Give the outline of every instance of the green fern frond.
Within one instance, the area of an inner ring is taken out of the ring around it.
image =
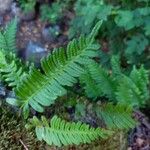
[[[44,118],[43,116],[41,121],[36,118],[38,117],[34,117],[31,121],[31,123],[29,126],[35,127],[37,138],[40,140],[44,140],[47,144],[51,145],[53,144],[57,146],[67,145],[71,145],[74,144],[78,145],[82,143],[89,143],[99,138],[103,138],[104,139],[108,137],[112,134],[112,131],[109,131],[104,129],[96,128],[96,129],[89,126],[80,122],[74,123],[67,122],[61,119],[56,116],[55,116],[51,119],[50,123],[46,120],[45,116]]]
[[[115,105],[111,103],[106,103],[108,104],[102,105],[103,106],[97,108],[96,111],[98,117],[104,120],[104,121],[108,128],[113,129],[127,129],[135,127],[136,123],[136,122],[132,117],[132,112],[133,114],[132,108],[126,105],[119,104]]]
[[[111,60],[112,74],[115,78],[121,75],[122,74],[121,71],[120,63],[119,58],[118,56],[113,55],[111,59]]]
[[[141,92],[143,96],[143,99],[147,100],[149,97],[149,93],[148,86],[149,82],[148,71],[144,69],[144,67],[142,66],[138,69],[134,66],[130,74],[130,77],[135,84],[139,89]]]
[[[2,49],[8,52],[15,52],[16,50],[16,40],[17,24],[17,19],[12,20],[6,27],[5,30],[0,32],[0,49]]]
[[[83,87],[85,91],[87,97],[88,96],[90,98],[94,98],[95,99],[101,95],[102,95],[101,87],[97,85],[97,84],[94,79],[93,79],[91,75],[88,71],[89,70],[85,70],[85,72],[80,78],[80,83],[83,84]]]
[[[140,104],[142,104],[145,100],[144,101],[142,97],[142,93],[139,88],[140,87],[137,87],[133,81],[128,77],[124,75],[123,75],[121,79],[120,80],[118,87],[117,86],[116,99],[117,99],[119,103],[131,105],[129,106],[140,106]]]
[[[6,55],[5,55],[3,51],[0,51],[0,73],[3,80],[8,83],[8,86],[14,87],[19,84],[20,80],[24,77],[22,76],[25,76],[25,74],[22,67],[18,67],[17,63],[17,59],[14,58],[15,57],[10,54],[11,58],[13,58],[11,61],[12,62],[7,61]]]
[[[91,40],[93,40],[93,37],[91,36],[92,39],[81,36],[78,40],[74,40],[69,43],[66,51],[62,48],[56,49],[58,50],[53,51],[53,53],[42,59],[41,64],[44,74],[43,74],[38,70],[34,68],[32,68],[27,76],[21,82],[17,87],[15,91],[16,94],[22,105],[24,111],[28,111],[29,107],[30,106],[39,112],[43,112],[44,111],[43,106],[48,106],[52,104],[53,104],[57,97],[64,95],[66,92],[64,86],[71,86],[78,81],[77,80],[76,78],[80,76],[84,71],[84,65],[89,63],[91,58],[96,56],[97,55],[97,51],[96,50],[100,47],[96,44],[91,43]]]
[[[108,71],[97,64],[97,63],[93,61],[92,60],[88,66],[88,69],[90,73],[92,78],[95,80],[96,84],[99,88],[101,88],[102,93],[103,93],[103,96],[105,96],[111,99],[114,99],[115,95],[116,88],[116,84],[114,79],[112,77],[108,72]],[[101,96],[102,96],[102,95],[98,95]]]
[[[97,35],[99,30],[102,25],[103,21],[99,21],[95,26],[89,36],[89,40],[92,44],[94,42],[95,38]]]

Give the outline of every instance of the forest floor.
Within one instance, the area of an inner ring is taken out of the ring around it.
[[[46,50],[46,53],[54,48],[65,45],[68,41],[67,33],[68,31],[68,27],[67,23],[62,23],[58,24],[58,25],[60,29],[60,34],[57,39],[45,39],[48,37],[44,37],[42,32],[46,25],[45,23],[41,22],[39,18],[38,17],[35,19],[30,21],[26,21],[20,22],[19,27],[18,25],[17,40],[17,44],[19,51],[19,55],[25,59],[25,61],[30,54],[29,50],[28,54],[27,56],[26,51],[28,51],[29,42],[37,46],[38,46],[42,49]],[[6,143],[6,146],[10,146],[16,144],[17,147],[11,149],[14,150],[19,150],[23,149],[27,150],[29,149],[34,150],[59,150],[59,148],[52,148],[45,146],[45,144],[41,142],[37,142],[35,138],[34,139],[34,134],[29,132],[24,129],[24,125],[21,122],[19,118],[15,118],[13,122],[12,118],[17,117],[10,113],[9,115],[3,112],[4,117],[5,118],[1,117],[1,122],[0,135],[0,143],[2,144]],[[139,122],[139,123],[134,129],[129,132],[128,137],[128,150],[150,150],[150,122],[146,115],[148,116],[148,113],[144,114],[138,111],[139,112],[135,112],[134,116]],[[95,149],[100,150],[100,148],[92,145],[91,146],[83,145],[80,147],[73,147],[65,148],[63,149],[74,150],[80,150],[84,149],[95,150]],[[5,25],[10,19],[11,21],[11,15],[9,14],[5,14],[7,15],[3,16],[4,20],[3,25]],[[1,145],[0,144],[0,150],[7,150],[3,144],[1,149]],[[39,59],[44,55],[42,53]],[[43,53],[42,50],[39,52]],[[31,145],[33,146],[34,144],[34,149]],[[2,140],[2,139],[6,141],[2,141]],[[94,143],[95,145],[98,143]],[[104,150],[104,148],[101,149]],[[35,54],[34,52],[33,55]]]

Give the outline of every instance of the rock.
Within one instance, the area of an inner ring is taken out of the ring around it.
[[[3,103],[4,98],[5,99],[6,94],[6,90],[5,86],[1,83],[0,84],[0,108]]]
[[[36,66],[39,66],[40,62],[40,59],[44,56],[46,56],[48,52],[47,51],[46,49],[41,46],[41,44],[31,41],[29,41],[29,42],[26,49],[25,54],[25,60],[27,61],[34,62]]]
[[[6,95],[6,89],[2,83],[0,83],[0,98],[4,98]]]
[[[47,26],[43,29],[42,34],[42,36],[45,42],[52,42],[56,41],[57,37],[59,36],[61,31],[59,26],[57,25],[53,26]]]
[[[18,6],[16,2],[14,2],[13,4],[12,2],[11,9],[12,15],[13,15],[18,18],[21,20],[19,21],[30,21],[34,19],[35,17],[35,10],[33,9],[32,11],[26,12],[26,13],[22,11],[20,7]]]
[[[0,26],[3,25],[4,18],[2,17],[4,16],[0,16]]]
[[[13,2],[11,6],[11,11],[12,15],[18,18],[20,18],[21,10],[21,9],[17,4],[16,2]]]
[[[144,141],[143,139],[139,138],[138,139],[137,137],[136,142],[139,148],[140,147],[143,145]]]
[[[0,0],[0,14],[4,14],[5,12],[10,10],[11,8],[11,7],[13,0]]]

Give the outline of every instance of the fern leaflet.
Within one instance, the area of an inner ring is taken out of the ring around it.
[[[2,32],[1,30],[0,35],[0,49],[2,49],[8,52],[15,52],[16,50],[16,40],[17,24],[17,19],[12,20],[7,26],[6,25],[5,31]]]
[[[62,120],[56,116],[54,116],[51,120],[49,126],[49,123],[44,116],[41,121],[39,120],[35,117],[31,120],[31,124],[28,125],[28,127],[36,127],[36,133],[37,137],[39,140],[43,140],[50,145],[55,144],[53,145],[59,146],[66,145],[70,145],[74,144],[78,145],[81,143],[89,143],[99,138],[103,138],[104,139],[111,135],[112,133],[113,132],[108,130],[97,128],[93,128],[88,125],[84,124],[80,122],[74,123],[67,122],[63,120]]]

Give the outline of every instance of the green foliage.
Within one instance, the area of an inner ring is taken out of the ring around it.
[[[34,10],[36,4],[36,0],[18,0],[19,3],[24,13],[26,13],[30,12]]]
[[[101,105],[103,106],[97,107],[96,112],[99,118],[102,118],[109,129],[117,129],[115,128],[122,129],[127,129],[135,127],[136,123],[136,122],[132,117],[133,109],[130,107],[126,105],[119,104],[115,105],[111,103],[109,103],[105,104]]]
[[[119,65],[118,58],[114,56],[111,61],[112,65],[112,73],[108,73],[110,72],[108,70],[103,68],[96,63],[95,62],[91,62],[88,66],[88,71],[87,69],[88,75],[88,79],[86,75],[82,76],[81,80],[84,85],[85,93],[87,93],[87,96],[95,98],[103,96],[108,97],[111,101],[126,105],[136,106],[140,107],[145,105],[146,102],[149,98],[148,86],[149,82],[148,77],[148,73],[142,66],[138,69],[134,67],[133,68],[129,76],[121,72],[121,69]],[[91,92],[89,96],[88,92],[89,93],[91,89],[97,89],[93,91],[95,93]]]
[[[0,51],[0,73],[2,78],[6,83],[7,81],[8,86],[15,87],[19,84],[20,80],[24,77],[22,76],[25,76],[25,72],[24,72],[22,67],[17,67],[20,66],[16,64],[19,63],[17,59],[16,60],[15,56],[10,57],[12,58],[11,62],[8,61],[6,54],[5,55],[3,51]],[[9,57],[11,55],[10,53]]]
[[[139,106],[141,107],[145,105],[146,102],[149,98],[149,94],[148,87],[147,85],[149,84],[148,77],[148,73],[143,67],[142,65],[140,69],[136,69],[134,65],[132,72],[131,70],[131,72],[129,77],[125,76],[122,76],[122,78],[120,78],[120,82],[119,85],[117,89],[116,96],[117,100],[121,102],[122,103],[129,104],[127,105]]]
[[[8,52],[15,52],[16,50],[16,40],[17,24],[17,19],[15,19],[10,22],[9,23],[4,30],[1,30],[0,35],[0,49],[2,49]]]
[[[41,6],[41,10],[40,8],[41,14],[41,20],[43,21],[47,21],[51,23],[55,23],[54,24],[62,17],[62,5],[58,2],[53,2],[51,6],[50,6],[46,4]]]
[[[38,139],[46,141],[49,145],[51,145],[53,144],[57,146],[68,145],[74,144],[78,145],[81,143],[90,143],[90,142],[99,138],[103,138],[104,139],[111,135],[113,133],[110,131],[108,131],[104,129],[96,128],[89,127],[89,125],[84,124],[80,122],[74,123],[67,122],[63,120],[62,120],[56,116],[55,116],[51,119],[50,123],[45,119],[47,118],[43,117],[42,116],[41,121],[36,118],[38,117],[34,117],[31,122],[31,124],[27,127],[31,126],[36,127],[36,134]]]
[[[69,33],[71,38],[75,36],[75,34],[83,33],[84,34],[89,34],[89,33],[97,21],[98,20],[107,20],[107,16],[110,15],[112,7],[113,6],[107,5],[103,5],[103,3],[98,0],[78,0],[75,4],[75,8],[74,8],[76,13],[76,17],[71,21],[71,24],[70,33]],[[85,27],[86,25],[86,29]]]
[[[87,96],[90,98],[92,98],[97,99],[95,98],[99,97],[100,93],[102,93],[100,86],[97,86],[97,85],[94,79],[92,78],[90,73],[86,70],[85,69],[84,73],[80,78],[80,82],[81,84],[85,84],[85,86],[83,87]]]
[[[135,56],[140,56],[144,51],[147,46],[148,46],[149,42],[147,38],[143,35],[135,35],[137,36],[132,36],[130,40],[126,40],[125,45],[126,43],[127,47],[125,51],[125,54],[128,59],[128,63],[132,63],[136,60],[134,60]]]
[[[23,78],[17,86],[15,90],[15,92],[23,110],[26,117],[28,115],[29,107],[30,106],[39,112],[43,112],[43,106],[49,106],[54,103],[57,98],[67,93],[64,87],[65,86],[73,86],[73,84],[77,82],[76,78],[80,76],[83,72],[84,70],[83,66],[89,62],[91,58],[96,56],[97,55],[97,51],[96,50],[100,47],[98,46],[100,45],[92,43],[94,42],[94,38],[98,31],[101,25],[101,21],[100,23],[99,21],[91,33],[88,37],[81,36],[78,40],[72,40],[68,45],[66,50],[66,52],[64,48],[60,48],[56,50],[53,51],[53,53],[42,59],[41,64],[42,70],[44,74],[40,71],[33,67],[31,68],[29,73]]]
[[[98,57],[99,44],[95,43],[95,38],[103,21],[99,21],[88,36],[80,36],[80,38],[72,40],[68,45],[66,49],[62,48],[55,49],[52,53],[45,57],[41,61],[41,69],[38,69],[33,66],[26,70],[22,65],[19,59],[10,53],[6,54],[5,49],[0,51],[0,73],[3,80],[8,83],[8,85],[13,87],[16,95],[16,99],[6,99],[9,104],[20,106],[26,119],[29,116],[30,106],[37,112],[43,112],[45,106],[49,106],[55,103],[55,100],[60,97],[65,95],[70,87],[72,88],[75,83],[78,83],[79,78],[85,89],[87,96],[96,101],[98,97],[102,97],[106,100],[112,101],[113,102],[100,107],[94,107],[97,114],[105,123],[109,128],[114,129],[114,128],[125,129],[131,128],[135,125],[135,121],[131,118],[132,110],[132,106],[144,104],[149,97],[149,94],[147,89],[148,79],[148,72],[142,67],[139,69],[133,68],[129,76],[122,73],[118,56],[113,56],[111,60],[112,70],[108,70],[97,63],[93,58]],[[93,128],[88,125],[79,122],[75,123],[68,123],[55,116],[54,116],[49,123],[44,116],[41,121],[34,117],[31,122],[30,126],[35,128],[38,139],[43,140],[50,145],[54,144],[57,146],[84,143],[88,143],[99,138],[106,138],[112,134],[112,132],[98,128]],[[83,105],[76,105],[76,112],[81,111],[85,108]],[[128,91],[124,93],[124,87]],[[85,112],[81,113],[81,115],[85,115]]]
[[[75,12],[75,16],[71,22],[70,30],[69,34],[70,38],[71,38],[81,33],[85,34],[89,33],[96,21],[100,20],[104,21],[101,31],[99,35],[103,45],[103,39],[107,43],[108,53],[102,55],[101,60],[104,64],[104,65],[109,63],[111,55],[114,54],[119,54],[123,60],[129,65],[134,64],[139,65],[144,63],[150,67],[150,65],[146,62],[149,62],[149,58],[146,56],[150,54],[147,50],[150,42],[150,20],[150,3],[147,1],[127,1],[129,0],[124,1],[120,0],[116,1],[112,1],[102,0],[103,1],[95,0],[77,0],[74,7]]]
[[[93,97],[96,95],[96,96],[100,97],[98,96],[105,96],[111,99],[114,99],[115,95],[116,87],[116,83],[110,75],[108,71],[98,65],[96,62],[93,61],[92,60],[88,66],[88,70],[87,71],[89,72],[90,76],[89,80],[87,83],[87,79],[82,78],[83,82],[87,84],[85,84],[86,88],[84,89],[88,89],[88,82],[90,83],[94,82],[94,85],[93,83],[94,87],[99,90],[94,91],[99,93],[94,93],[96,94],[91,96]],[[93,88],[95,88],[93,87],[90,84],[90,88]],[[86,93],[88,92],[87,90]]]

